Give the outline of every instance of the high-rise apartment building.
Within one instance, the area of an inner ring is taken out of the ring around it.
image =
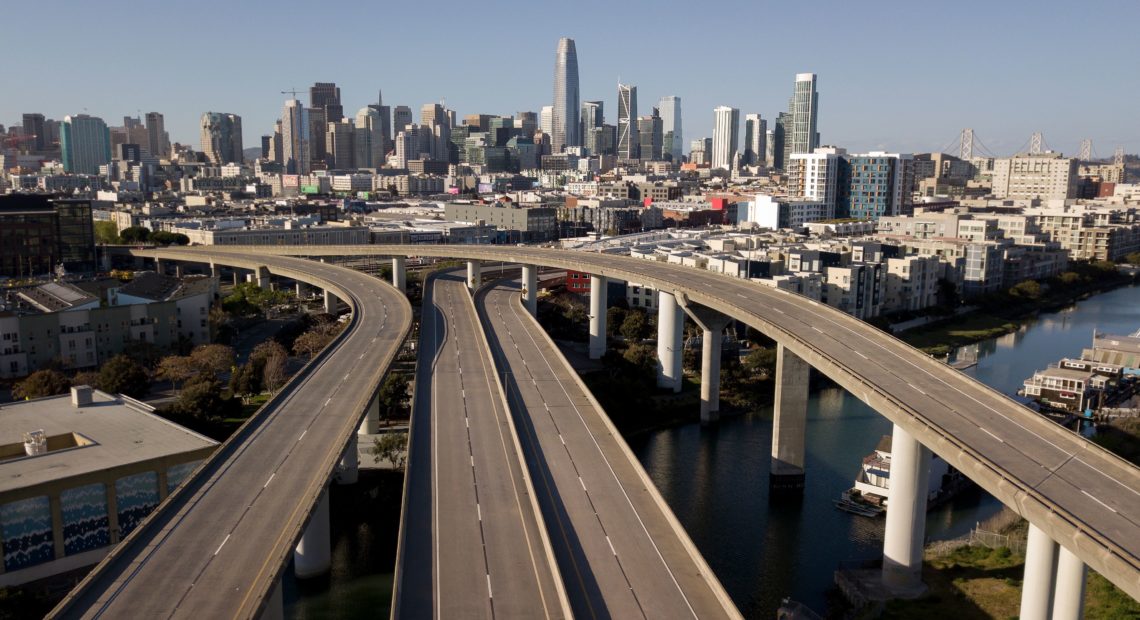
[[[145,124],[147,139],[145,146],[149,155],[158,158],[168,158],[170,155],[170,143],[164,125],[164,117],[161,113],[155,112],[148,112],[145,116]]]
[[[745,118],[745,136],[742,163],[750,166],[762,165],[766,163],[767,124],[766,120],[762,119],[760,114],[748,114]]]
[[[297,99],[286,100],[282,116],[282,148],[281,152],[283,168],[286,174],[308,174],[311,170],[311,125],[309,117],[309,110]]]
[[[820,144],[817,129],[817,115],[818,107],[817,78],[814,73],[801,73],[796,75],[794,94],[789,100],[788,121],[785,125],[784,161],[788,161],[788,156],[794,153],[811,153]]]
[[[846,195],[838,199],[836,217],[876,220],[884,216],[910,215],[912,210],[911,191],[913,184],[913,156],[909,154],[892,154],[881,152],[872,152],[865,154],[852,154],[845,157],[849,178]],[[840,184],[841,193],[844,187]]]
[[[690,148],[690,162],[699,165],[706,165],[710,163],[712,148],[712,138],[703,138],[691,141]]]
[[[241,117],[236,114],[208,112],[201,117],[200,127],[201,149],[209,161],[216,164],[233,163],[242,163],[244,159],[241,122]]]
[[[1073,198],[1077,196],[1077,186],[1079,167],[1079,160],[1075,158],[1066,158],[1058,153],[1042,153],[1040,154],[1022,154],[1007,158],[998,158],[993,160],[992,192],[998,198],[1058,199]]]
[[[625,85],[618,83],[618,121],[617,128],[618,136],[617,155],[619,159],[637,159],[639,144],[637,125],[637,87],[630,85]]]
[[[25,138],[25,148],[33,152],[42,152],[46,149],[46,144],[45,118],[43,114],[37,113],[25,113],[22,117],[22,122],[23,134]]]
[[[739,119],[739,109],[726,106],[720,106],[714,109],[714,131],[712,142],[711,166],[713,169],[722,168],[728,170],[732,168],[738,151]]]
[[[65,171],[77,174],[99,174],[99,166],[109,163],[111,159],[111,145],[109,129],[102,119],[84,114],[66,116],[61,127],[61,152]]]
[[[817,212],[824,220],[835,217],[837,201],[841,195],[841,185],[843,190],[842,195],[846,197],[849,184],[847,174],[849,169],[843,158],[846,153],[843,149],[833,148],[818,148],[809,154],[792,154],[785,169],[788,175],[788,196],[796,200],[802,198],[823,203],[823,209]]]
[[[659,113],[662,122],[663,142],[663,158],[677,162],[681,161],[683,144],[681,106],[681,98],[677,96],[666,96],[661,98],[658,105]]]
[[[578,66],[575,43],[573,39],[562,37],[558,43],[554,73],[554,99],[552,109],[552,152],[557,153],[563,151],[567,146],[581,146],[579,119],[579,83]]]

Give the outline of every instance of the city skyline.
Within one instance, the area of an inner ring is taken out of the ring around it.
[[[1140,15],[1135,3],[1102,3],[1114,20],[1097,19],[1094,7],[1059,7],[1030,14],[1011,6],[965,5],[959,13],[930,20],[926,8],[916,7],[868,14],[837,4],[824,21],[807,9],[780,7],[768,12],[766,21],[813,20],[814,43],[777,31],[770,32],[767,57],[733,63],[712,62],[707,54],[682,50],[663,58],[624,53],[611,37],[621,20],[587,20],[560,6],[549,15],[560,31],[534,29],[487,42],[480,54],[486,58],[507,58],[512,70],[494,72],[488,89],[487,71],[449,71],[445,82],[438,71],[398,62],[400,46],[411,44],[413,35],[388,27],[383,38],[362,37],[361,30],[379,23],[397,23],[411,8],[387,6],[366,18],[332,22],[348,43],[335,55],[318,54],[228,75],[209,69],[257,48],[257,36],[244,43],[237,24],[256,23],[260,32],[286,27],[297,8],[286,4],[279,14],[253,6],[226,7],[233,17],[217,26],[215,37],[233,40],[233,46],[202,46],[202,54],[164,59],[164,72],[149,72],[144,83],[131,85],[127,99],[117,81],[101,74],[75,75],[65,81],[40,80],[35,89],[19,89],[0,102],[0,124],[17,123],[24,113],[42,113],[53,119],[84,112],[115,124],[118,118],[152,110],[164,113],[172,141],[196,145],[199,119],[205,111],[223,109],[242,117],[247,140],[271,132],[287,90],[307,88],[315,82],[335,82],[342,90],[346,112],[371,104],[382,87],[389,102],[415,107],[442,99],[460,114],[512,114],[551,103],[550,51],[561,35],[576,39],[582,100],[603,100],[616,109],[615,81],[636,85],[649,102],[673,94],[685,101],[684,134],[691,137],[712,136],[712,110],[722,103],[772,119],[787,106],[789,76],[803,72],[819,74],[826,95],[819,128],[823,142],[858,150],[883,149],[905,152],[944,150],[968,126],[991,152],[1001,155],[1017,151],[1034,131],[1043,131],[1049,148],[1075,154],[1081,138],[1092,138],[1096,156],[1107,157],[1117,145],[1140,152],[1140,133],[1130,124],[1128,110],[1140,91],[1135,81],[1125,79],[1136,45],[1125,33],[1128,14]],[[144,17],[113,2],[105,8],[74,7],[79,18],[59,25],[50,50],[40,48],[36,32],[11,31],[0,46],[10,57],[35,47],[40,71],[64,72],[88,33],[79,26],[118,10],[127,27]],[[171,25],[165,29],[139,28],[140,40],[128,43],[107,39],[100,43],[109,54],[165,46],[173,34],[194,29],[212,11],[208,8],[188,16],[167,8],[158,12]],[[876,64],[855,68],[850,51],[872,45],[921,48],[932,40],[954,41],[968,29],[981,49],[934,48],[920,67],[900,53],[875,55]],[[1094,36],[1102,48],[1094,64],[1075,52],[1039,64],[1018,50],[1052,39],[1075,41]],[[664,31],[683,38],[712,21],[711,16],[694,15],[664,24]],[[743,28],[730,21],[716,26],[743,51]],[[14,21],[31,20],[42,7],[18,6],[11,11]],[[436,40],[460,39],[460,25],[443,24]],[[362,70],[358,59],[367,46],[376,70]],[[437,56],[440,63],[461,51],[448,42]],[[969,15],[984,9],[985,22]],[[751,12],[753,6],[725,10]]]

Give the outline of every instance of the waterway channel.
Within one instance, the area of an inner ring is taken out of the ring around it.
[[[807,432],[807,476],[803,498],[791,501],[768,498],[768,480],[772,407],[726,418],[707,428],[694,423],[647,433],[628,439],[633,450],[743,614],[748,618],[773,618],[782,598],[789,596],[821,612],[827,608],[833,572],[840,562],[875,558],[880,555],[884,520],[859,517],[835,510],[831,501],[852,484],[861,460],[890,429],[890,422],[841,389],[827,388],[811,395]],[[286,579],[286,615],[291,618],[387,618],[396,532],[386,533],[398,520],[398,492],[371,478],[354,487],[333,488],[335,513],[333,569],[330,578],[301,585]],[[1093,331],[1124,334],[1140,329],[1140,287],[1126,287],[1093,297],[1059,312],[1044,314],[1015,333],[978,345],[978,365],[965,372],[1008,394],[1013,394],[1027,376],[1064,356],[1075,356],[1091,343]],[[1000,510],[1000,503],[976,489],[929,513],[926,532],[930,539],[953,538]]]

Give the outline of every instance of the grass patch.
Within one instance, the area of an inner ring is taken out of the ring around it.
[[[943,322],[917,328],[903,333],[899,337],[909,344],[934,355],[943,355],[958,347],[1001,336],[1017,330],[1022,325],[1020,321],[998,316],[981,311],[977,311]]]

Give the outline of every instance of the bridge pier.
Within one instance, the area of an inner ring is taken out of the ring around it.
[[[323,290],[324,300],[324,312],[326,313],[335,315],[337,312],[337,297],[327,289]]]
[[[282,581],[278,578],[265,603],[259,616],[259,620],[284,620]]]
[[[395,288],[406,294],[406,257],[402,256],[394,256],[392,259],[392,283]]]
[[[256,271],[251,275],[255,280],[258,287],[264,290],[272,290],[272,283],[270,271],[265,267],[258,267]]]
[[[524,264],[522,267],[522,297],[524,305],[528,312],[533,316],[537,316],[537,299],[538,295],[537,284],[537,266]]]
[[[1062,545],[1059,549],[1055,579],[1052,612],[1052,620],[1078,620],[1083,617],[1083,608],[1087,571],[1087,567],[1080,558]]]
[[[702,328],[702,357],[700,414],[702,423],[714,422],[719,418],[719,403],[720,373],[723,331],[731,319],[715,310],[689,303],[682,299],[681,304],[688,316]]]
[[[176,262],[174,266],[175,273],[175,277],[180,278],[180,279],[184,277],[184,265],[180,262]]]
[[[675,296],[664,291],[658,291],[658,326],[657,349],[658,360],[657,373],[657,387],[670,388],[676,393],[681,392],[683,381],[683,343],[684,315],[680,311]]]
[[[236,267],[232,269],[232,282],[234,286],[236,286],[241,283],[241,279],[240,270]]]
[[[475,292],[481,285],[482,280],[481,271],[482,267],[480,261],[476,260],[467,260],[467,285],[470,291]]]
[[[328,571],[331,565],[331,543],[329,509],[329,491],[327,486],[322,492],[314,511],[304,532],[294,551],[294,562],[295,574],[298,579],[305,579],[318,576]]]
[[[377,395],[369,402],[367,412],[358,429],[358,434],[363,435],[369,435],[378,433],[380,414],[380,403]]]
[[[891,454],[890,485],[884,540],[882,583],[900,598],[908,598],[920,595],[925,589],[921,581],[921,573],[927,498],[928,494],[931,452],[912,435],[897,424],[893,426]]]
[[[807,407],[809,390],[810,365],[789,350],[782,344],[778,344],[771,463],[769,481],[771,490],[802,492],[805,478],[805,439]]]
[[[1041,529],[1030,523],[1027,540],[1022,593],[1019,617],[1026,620],[1047,620],[1052,614],[1052,609],[1058,545]]]
[[[590,275],[590,309],[589,340],[589,359],[600,359],[605,353],[607,344],[606,335],[607,305],[607,281],[604,276]]]
[[[221,275],[221,267],[213,262],[209,262],[210,273],[211,277],[220,279]]]
[[[166,263],[166,259],[154,258],[155,271],[160,274],[165,274]]]
[[[351,436],[348,444],[336,469],[335,478],[337,484],[344,485],[354,484],[358,481],[359,473],[359,456],[357,446],[357,436]]]

